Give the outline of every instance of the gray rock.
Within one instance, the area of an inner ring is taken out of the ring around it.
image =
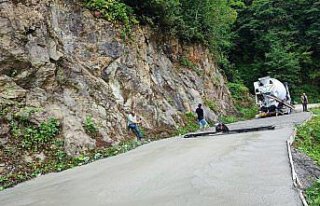
[[[33,155],[35,159],[40,160],[38,161],[43,162],[46,158],[45,154],[42,152],[41,153]]]
[[[0,76],[0,97],[6,99],[15,99],[24,98],[26,94],[26,90],[20,87],[9,77],[5,75],[1,75],[3,76]]]
[[[53,61],[58,61],[63,55],[62,53],[57,50],[57,46],[55,41],[53,40],[49,40],[48,46],[49,48],[49,55],[50,59],[55,60]]]
[[[49,58],[48,49],[45,47],[38,45],[37,42],[28,42],[26,46],[27,50],[28,48],[29,56],[29,61],[31,62],[32,66],[37,67],[37,68],[43,66],[47,63],[49,62]]]
[[[65,116],[62,123],[62,135],[64,136],[65,140],[65,149],[68,154],[74,156],[78,155],[81,151],[95,148],[95,140],[90,138],[85,132],[81,124],[81,120],[76,118],[76,117],[69,115],[70,116]]]
[[[306,154],[302,153],[294,148],[292,148],[292,153],[295,169],[300,181],[301,182],[304,189],[308,188],[309,187],[319,178],[320,178],[320,167],[316,165],[316,163],[309,157]]]
[[[10,132],[10,126],[11,125],[2,123],[1,125],[0,123],[0,138],[4,137],[4,136]]]
[[[104,42],[106,43],[101,43],[99,46],[99,51],[98,51],[100,55],[105,55],[109,56],[113,58],[117,58],[121,56],[123,53],[124,47],[121,43],[117,42]]]

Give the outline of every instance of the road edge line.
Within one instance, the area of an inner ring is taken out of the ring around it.
[[[297,128],[294,128],[294,130],[287,141],[286,140],[287,144],[288,156],[291,168],[291,173],[294,187],[298,190],[300,200],[302,201],[303,206],[308,206],[308,204],[305,197],[303,193],[304,192],[302,188],[303,188],[295,169],[293,161],[291,147],[294,141],[297,134]],[[313,115],[312,115],[304,121],[301,125],[303,125],[305,124],[312,119]]]

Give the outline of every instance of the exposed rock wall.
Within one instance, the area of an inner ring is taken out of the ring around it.
[[[96,142],[86,134],[82,126],[84,119],[91,115],[99,127],[99,131],[104,141],[114,143],[128,136],[128,132],[126,128],[126,111],[133,109],[141,116],[145,128],[156,133],[166,133],[168,128],[174,128],[183,123],[181,116],[186,112],[193,111],[198,103],[203,103],[205,99],[216,102],[217,111],[213,111],[206,107],[206,117],[210,120],[216,120],[218,115],[233,111],[232,103],[229,92],[225,85],[225,80],[218,70],[213,59],[205,48],[200,45],[185,45],[174,39],[168,40],[146,27],[135,27],[132,32],[130,40],[121,40],[121,28],[102,19],[94,18],[90,11],[83,8],[78,1],[66,0],[0,0],[0,96],[2,104],[18,103],[25,106],[31,106],[43,108],[42,117],[56,116],[62,124],[62,134],[65,139],[66,150],[70,154],[75,154],[85,148],[92,148],[96,146]],[[187,68],[179,63],[180,57],[186,57],[196,65],[192,68]]]

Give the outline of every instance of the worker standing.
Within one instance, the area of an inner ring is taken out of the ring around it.
[[[301,101],[303,108],[303,112],[307,112],[308,110],[307,111],[308,98],[306,94],[304,92],[301,97]]]
[[[142,123],[141,122],[141,119],[139,120],[138,121],[136,115],[134,111],[131,111],[128,116],[128,120],[127,124],[128,128],[132,130],[136,136],[138,141],[142,141],[140,140],[144,137],[143,136],[139,128],[138,124]]]
[[[208,123],[207,122],[204,118],[204,112],[202,108],[201,109],[202,105],[203,104],[198,104],[198,108],[196,110],[198,123],[200,127],[201,130],[206,127],[208,126]]]

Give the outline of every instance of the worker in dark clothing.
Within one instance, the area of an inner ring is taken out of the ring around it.
[[[303,112],[307,112],[308,110],[307,111],[308,98],[306,94],[304,92],[301,97],[301,102],[303,106]]]
[[[197,116],[198,123],[200,127],[200,129],[202,129],[208,126],[208,124],[204,118],[204,112],[202,108],[201,109],[202,105],[203,104],[199,104],[197,109],[196,110],[197,115],[198,117]]]

